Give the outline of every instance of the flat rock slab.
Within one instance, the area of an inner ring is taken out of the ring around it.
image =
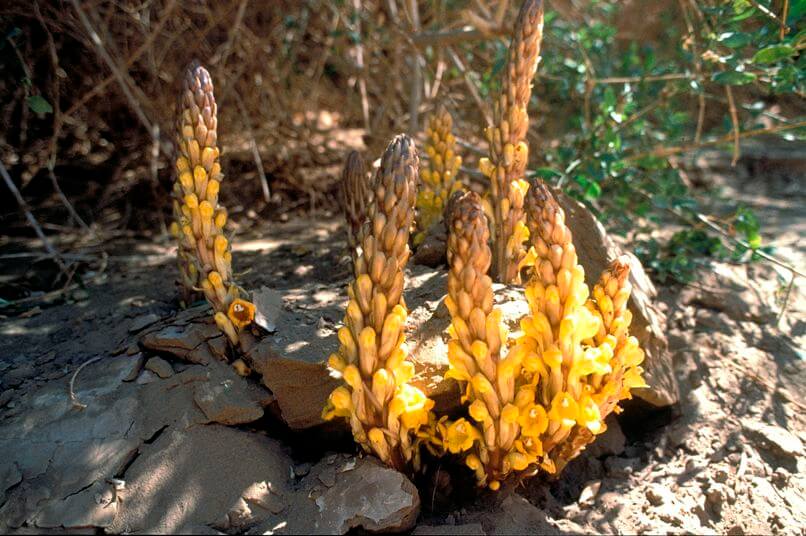
[[[86,408],[78,409],[70,400],[67,389],[68,377],[20,395],[13,409],[4,410],[0,430],[0,530],[7,531],[27,527],[39,530],[46,529],[105,528],[122,525],[117,519],[138,503],[130,501],[118,502],[109,480],[113,478],[129,479],[127,467],[164,434],[182,434],[216,420],[244,422],[262,417],[262,406],[267,398],[265,389],[234,374],[230,367],[216,362],[209,367],[193,365],[163,380],[149,371],[140,373],[152,375],[152,381],[143,385],[125,380],[142,366],[141,355],[104,358],[82,370],[75,380],[75,395]],[[205,413],[197,404],[197,393],[209,384],[218,412]],[[162,512],[162,505],[146,501],[152,511]],[[240,461],[250,470],[256,462],[243,457]],[[216,390],[228,381],[226,392],[222,394]],[[165,459],[166,466],[174,463],[174,459]],[[163,474],[172,473],[168,466]]]
[[[262,507],[259,500],[248,505],[243,496],[255,498],[254,486],[270,488],[279,501],[284,501],[289,493],[287,482],[291,461],[279,443],[259,434],[249,433],[217,425],[191,427],[186,430],[168,430],[152,444],[143,447],[141,455],[126,472],[127,487],[124,503],[113,523],[108,527],[107,532],[177,533],[184,528],[215,525],[220,529],[238,528],[260,522],[273,515],[271,511]],[[246,514],[241,502],[247,504],[250,513]]]

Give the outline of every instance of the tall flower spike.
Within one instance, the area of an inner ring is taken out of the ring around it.
[[[630,267],[628,257],[623,256],[614,260],[602,274],[593,289],[593,296],[585,305],[601,320],[599,330],[591,342],[595,344],[602,358],[609,358],[609,372],[591,375],[588,379],[587,386],[590,396],[603,420],[613,411],[620,411],[618,404],[621,400],[631,398],[631,388],[646,387],[640,365],[644,357],[636,338],[629,335],[628,329],[633,316],[627,307],[631,292],[629,280]],[[576,427],[569,438],[562,446],[556,456],[557,469],[559,470],[579,453],[584,447],[595,439],[594,434],[586,427]]]
[[[603,430],[601,418],[590,397],[586,382],[591,374],[606,372],[608,366],[594,348],[584,343],[599,332],[601,322],[585,305],[588,295],[588,289],[584,281],[584,270],[578,261],[570,230],[566,224],[564,212],[545,184],[540,181],[531,180],[525,204],[531,241],[536,257],[525,291],[530,311],[521,321],[523,333],[512,351],[522,356],[524,368],[534,388],[534,400],[547,411],[548,425],[540,439],[545,455],[542,466],[553,473],[556,469],[555,456],[552,449],[566,440],[576,426],[585,426],[595,434]]]
[[[211,77],[205,68],[194,62],[188,69],[184,78],[180,105],[181,113],[178,123],[177,143],[178,155],[176,163],[177,178],[173,190],[174,221],[171,226],[172,234],[177,238],[180,275],[185,303],[189,303],[197,290],[201,290],[215,312],[215,322],[234,344],[238,343],[238,332],[250,323],[254,317],[254,305],[239,297],[239,289],[232,280],[231,245],[224,235],[223,227],[226,222],[226,210],[218,204],[219,187],[223,178],[219,161],[219,150],[217,146],[217,110]]]
[[[529,422],[529,415],[539,420],[541,408],[535,408],[529,399],[518,395],[517,389],[521,371],[520,354],[510,354],[502,359],[501,354],[507,340],[507,332],[501,321],[501,312],[493,307],[492,281],[488,274],[493,255],[488,245],[489,227],[478,195],[471,192],[451,201],[448,247],[449,272],[448,277],[448,292],[445,303],[452,317],[448,347],[449,375],[466,385],[466,397],[470,403],[469,413],[474,425],[465,419],[442,425],[440,430],[446,450],[454,453],[465,452],[465,463],[476,473],[479,484],[495,489],[511,472],[523,470],[537,459],[537,453],[529,439],[521,436],[522,426],[531,427],[527,432],[531,433],[542,424]]]
[[[452,118],[447,109],[441,106],[436,113],[430,116],[426,130],[426,143],[425,150],[429,157],[428,168],[421,171],[422,186],[417,196],[418,222],[419,231],[415,236],[414,241],[416,245],[422,242],[428,229],[441,218],[444,209],[451,195],[461,188],[461,183],[456,179],[462,160],[455,152],[455,138],[452,132]]]
[[[494,123],[484,131],[489,145],[490,157],[481,159],[479,166],[482,173],[490,179],[494,220],[493,233],[494,254],[493,265],[496,280],[504,283],[517,282],[521,263],[525,256],[524,243],[528,233],[523,221],[523,205],[527,184],[524,180],[524,172],[528,159],[528,146],[525,140],[529,122],[527,109],[531,94],[532,82],[537,68],[543,28],[543,0],[524,0],[515,25],[513,39],[510,45],[501,93],[494,105]]]
[[[408,383],[414,372],[404,345],[407,313],[402,295],[404,284],[404,269],[410,255],[408,243],[414,212],[419,161],[413,141],[408,136],[400,135],[393,139],[384,153],[374,184],[374,194],[368,210],[368,217],[359,234],[361,250],[355,262],[355,279],[348,288],[349,300],[343,326],[339,331],[340,349],[328,359],[331,370],[345,380],[346,386],[337,388],[331,395],[323,413],[323,418],[348,417],[356,441],[366,450],[397,470],[404,470],[417,461],[418,431],[428,424],[433,402],[422,392]]]
[[[344,166],[340,191],[342,203],[347,223],[347,230],[348,246],[354,259],[356,258],[356,249],[359,244],[359,232],[367,216],[367,208],[371,194],[370,186],[363,159],[358,151],[352,151],[348,156]]]

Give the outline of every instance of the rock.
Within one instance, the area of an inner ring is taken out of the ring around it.
[[[71,528],[92,527],[105,528],[111,525],[118,511],[118,503],[115,499],[115,494],[110,485],[105,482],[96,481],[88,488],[76,494],[71,495],[60,501],[52,501],[33,518],[35,526],[41,528]]]
[[[498,509],[492,512],[483,514],[479,520],[486,534],[494,535],[521,534],[538,534],[553,535],[565,533],[547,513],[533,505],[521,496],[510,492],[500,503]],[[581,526],[579,530],[574,532],[581,532]]]
[[[631,458],[611,457],[604,460],[605,468],[609,476],[616,478],[625,478],[630,476],[640,461],[638,458]]]
[[[729,318],[736,321],[750,321],[762,324],[772,322],[776,317],[775,296],[754,279],[748,276],[748,267],[744,265],[737,265],[720,262],[714,262],[709,265],[708,269],[700,272],[697,288],[687,288],[681,291],[682,303],[706,308],[724,313]],[[770,267],[768,275],[770,280],[775,280],[775,271]]]
[[[581,506],[589,506],[593,505],[596,498],[598,494],[602,484],[601,480],[597,480],[588,484],[583,488],[577,501]]]
[[[130,324],[129,329],[129,333],[136,333],[157,322],[160,320],[160,316],[154,313],[148,313],[150,314],[141,315],[135,318]]]
[[[207,364],[213,355],[205,343],[208,339],[220,336],[220,332],[216,326],[208,321],[209,312],[201,310],[193,312],[198,315],[199,321],[188,324],[170,324],[158,330],[146,333],[141,339],[141,344],[144,348],[158,352],[163,352],[171,354],[179,358],[198,364]]]
[[[283,310],[282,294],[276,290],[265,287],[261,287],[261,289],[253,293],[252,300],[256,308],[255,313],[254,323],[262,328],[271,334],[276,332],[278,319]]]
[[[0,408],[5,406],[14,398],[16,391],[13,389],[5,389],[0,395]]]
[[[328,466],[327,461],[320,462],[303,481],[303,489],[312,498],[307,500],[313,503],[315,512],[313,516],[305,516],[302,511],[289,522],[288,532],[293,533],[332,534],[344,534],[354,529],[360,529],[367,532],[403,532],[411,529],[415,524],[420,508],[420,498],[416,487],[401,473],[383,465],[373,457],[357,459],[348,459],[337,469],[338,477],[332,486],[318,493],[313,493],[318,485],[320,472]]]
[[[25,362],[18,366],[17,366],[4,374],[2,383],[10,387],[17,387],[22,384],[26,380],[36,376],[36,370],[32,363]]]
[[[614,414],[610,414],[605,421],[607,428],[605,432],[596,436],[594,442],[586,447],[585,451],[588,456],[598,458],[602,458],[606,456],[616,456],[621,455],[624,451],[626,442],[626,438],[623,433],[620,425]]]
[[[257,523],[272,517],[272,512],[259,506],[261,483],[271,483],[272,488],[282,496],[289,493],[286,484],[290,460],[279,443],[263,436],[216,425],[193,427],[187,430],[169,430],[162,434],[153,444],[144,446],[140,455],[126,472],[127,487],[125,499],[114,522],[106,529],[110,533],[131,532],[160,533],[177,533],[181,527],[213,525],[223,518],[228,518],[233,511],[240,512],[232,517],[239,525]],[[249,511],[248,515],[241,507],[245,504]]]
[[[152,372],[148,370],[142,370],[138,376],[135,383],[139,385],[145,385],[156,381],[158,377]]]
[[[486,534],[480,523],[468,523],[470,524],[450,525],[418,525],[411,534],[414,536],[449,536],[453,535],[466,536],[483,536]]]
[[[749,439],[753,441],[755,445],[764,450],[768,450],[774,454],[782,457],[791,463],[797,463],[797,458],[803,455],[803,447],[799,438],[782,427],[767,424],[749,419],[744,419],[742,422],[742,428],[745,436]]]
[[[651,484],[646,490],[646,498],[652,506],[659,506],[673,502],[674,497],[668,487],[658,484]]]
[[[165,360],[157,356],[155,356],[148,360],[145,366],[146,369],[151,371],[161,378],[164,379],[168,378],[173,375],[174,371],[170,364]]]
[[[631,268],[630,279],[633,289],[629,304],[629,308],[633,315],[630,333],[636,337],[645,352],[645,360],[642,366],[645,370],[645,379],[650,388],[634,390],[635,395],[658,407],[671,405],[679,401],[679,389],[664,331],[666,325],[665,314],[651,302],[657,295],[657,291],[638,260],[634,255],[628,253]],[[603,270],[622,253],[619,248],[607,234],[603,226],[583,204],[563,194],[555,193],[565,212],[567,223],[573,234],[573,239],[580,262],[585,270],[587,283],[593,286]]]
[[[135,381],[138,377],[144,366],[146,361],[145,357],[142,353],[138,353],[131,356],[129,365],[130,365],[129,371],[124,375],[123,380],[124,382],[128,382]]]
[[[194,400],[210,421],[228,425],[234,425],[243,424],[255,421],[263,416],[264,410],[260,403],[250,392],[248,382],[236,374],[226,365],[215,363],[209,366],[209,381],[199,383],[194,386]]]

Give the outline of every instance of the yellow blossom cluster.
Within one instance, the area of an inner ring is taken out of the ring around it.
[[[618,258],[602,275],[591,297],[562,210],[544,183],[532,181],[526,198],[525,207],[535,259],[525,291],[530,313],[521,320],[521,332],[504,356],[509,340],[494,305],[488,270],[491,254],[486,242],[486,221],[480,201],[473,193],[458,202],[451,216],[449,243],[450,268],[446,304],[452,316],[449,347],[450,376],[465,384],[468,416],[452,422],[440,421],[437,432],[447,451],[463,455],[466,465],[475,472],[478,482],[495,490],[508,475],[539,467],[549,472],[557,472],[605,429],[604,418],[617,408],[618,401],[630,397],[630,389],[645,386],[639,366],[644,356],[635,339],[627,334],[631,316],[626,306],[630,293],[627,261]]]
[[[538,64],[543,25],[543,0],[525,0],[522,6],[515,25],[513,39],[510,45],[500,94],[494,103],[494,124],[485,129],[485,136],[489,145],[489,158],[482,158],[479,163],[479,170],[489,178],[493,220],[493,270],[496,280],[503,283],[519,282],[519,274],[525,255],[524,243],[528,236],[528,231],[523,221],[523,203],[528,185],[523,178],[528,158],[528,146],[525,140],[529,124],[527,109],[531,95],[532,83]]]
[[[461,188],[461,184],[456,178],[463,159],[455,151],[456,140],[452,132],[452,117],[445,107],[440,107],[435,114],[430,117],[426,129],[426,141],[425,150],[429,158],[428,167],[420,172],[422,184],[417,196],[418,224],[419,231],[414,238],[415,246],[422,242],[428,229],[440,219],[450,196]]]
[[[235,345],[238,341],[238,331],[251,323],[254,317],[254,305],[240,297],[240,291],[233,281],[231,246],[223,231],[228,217],[226,209],[219,205],[218,199],[222,176],[217,143],[217,110],[211,77],[204,67],[194,62],[189,68],[184,79],[181,100],[181,114],[178,127],[178,156],[176,162],[177,177],[173,191],[173,204],[174,220],[171,225],[171,231],[178,241],[179,268],[185,303],[189,303],[196,292],[201,290],[215,312],[215,322]]]
[[[413,220],[419,162],[413,141],[407,136],[401,135],[394,138],[385,151],[373,185],[373,197],[368,209],[367,218],[359,234],[360,249],[354,263],[355,278],[348,289],[349,300],[342,328],[337,332],[341,348],[329,358],[328,364],[332,372],[343,379],[346,385],[336,388],[331,394],[323,413],[323,419],[348,418],[355,439],[366,451],[374,454],[388,465],[402,471],[418,464],[421,429],[429,423],[433,402],[421,391],[408,383],[414,373],[413,365],[407,358],[404,329],[408,314],[403,299],[404,269],[410,255],[408,243]]]

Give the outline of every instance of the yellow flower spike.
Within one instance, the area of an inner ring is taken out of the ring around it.
[[[520,471],[525,470],[529,466],[531,462],[530,458],[523,454],[518,452],[511,452],[506,456],[505,463],[507,464],[515,471]]]
[[[429,158],[428,169],[422,170],[420,176],[423,188],[418,196],[416,206],[419,214],[417,223],[418,233],[415,242],[419,244],[425,237],[426,231],[442,217],[442,209],[449,196],[459,185],[455,179],[461,165],[461,158],[455,155],[454,145],[455,139],[450,132],[452,121],[444,119],[451,116],[444,107],[440,107],[435,114],[429,117],[426,129],[426,138],[425,151]]]
[[[230,304],[228,311],[228,317],[237,329],[241,330],[253,322],[255,313],[255,305],[245,300],[237,299]]]
[[[518,422],[519,414],[519,410],[515,405],[511,404],[506,404],[503,409],[501,413],[501,420],[506,423],[510,424],[514,424]]]
[[[345,168],[342,195],[349,223],[348,240],[352,248],[355,278],[348,288],[349,300],[345,317],[345,327],[339,330],[340,349],[338,353],[348,365],[344,367],[342,375],[352,393],[354,408],[349,418],[354,438],[367,452],[373,452],[386,463],[403,472],[419,464],[419,447],[429,435],[425,429],[432,420],[430,413],[433,403],[420,391],[407,383],[414,374],[413,365],[407,361],[404,327],[407,315],[402,297],[405,265],[410,255],[408,247],[410,229],[413,222],[419,161],[412,140],[406,136],[398,136],[387,147],[373,182],[366,180],[358,154],[351,155]],[[367,186],[366,197],[357,190]]]
[[[465,419],[462,418],[448,425],[445,441],[445,447],[450,453],[457,454],[469,450],[473,447],[473,443],[481,437],[477,429]]]

